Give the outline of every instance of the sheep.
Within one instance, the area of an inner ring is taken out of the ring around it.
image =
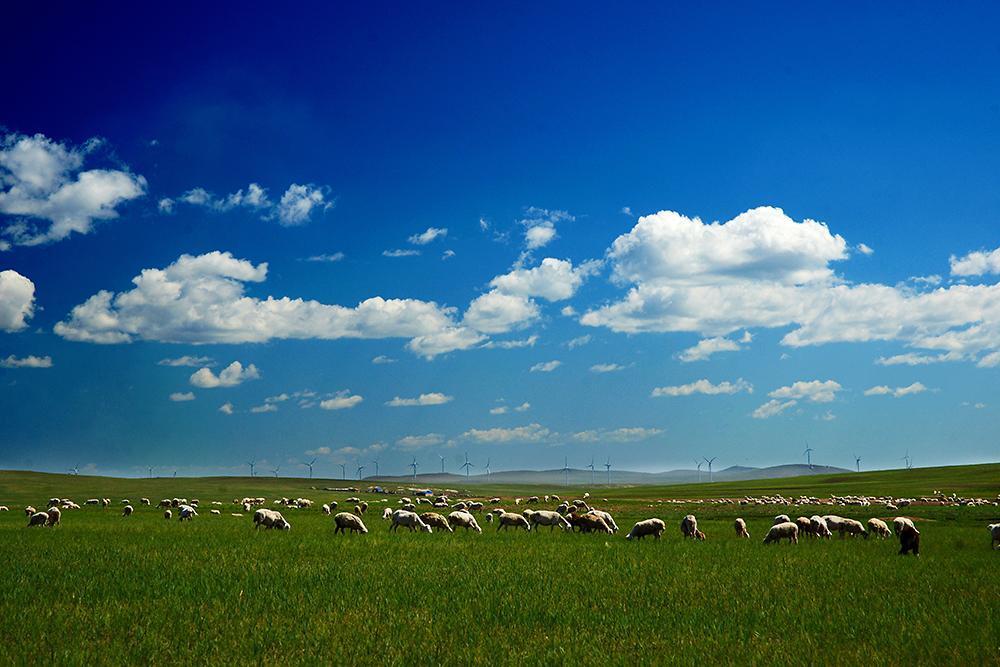
[[[835,531],[840,533],[841,529],[840,528],[841,524],[845,519],[836,515],[826,515],[821,518],[826,524],[831,533]]]
[[[734,527],[737,537],[749,539],[750,537],[745,521],[741,518],[737,518],[734,523]]]
[[[799,530],[798,526],[792,522],[779,523],[771,526],[762,544],[769,544],[775,542],[779,542],[783,538],[787,538],[790,543],[797,543]]]
[[[85,505],[99,505],[101,501],[99,501],[101,500],[96,498],[92,498],[85,501]]]
[[[416,508],[414,504],[412,503],[406,503],[401,506],[402,510],[410,512],[414,512]],[[355,509],[358,510],[357,506]]]
[[[358,514],[362,514],[365,513],[369,506],[368,502],[364,501],[362,501],[357,505],[356,509],[359,510]]]
[[[165,509],[163,515],[164,519],[169,520],[173,519],[172,518],[172,511],[169,509]]]
[[[54,507],[60,504],[63,501],[59,498],[50,498],[47,507],[50,508]]]
[[[387,507],[383,509],[382,518],[383,520],[387,520],[391,519],[391,518],[393,511],[391,508]]]
[[[897,535],[899,535],[903,527],[908,526],[915,528],[914,524],[909,518],[903,517],[897,517],[893,519],[893,532]]]
[[[467,530],[472,529],[481,534],[482,530],[473,515],[464,511],[452,511],[447,517],[449,524],[455,527],[463,527]]]
[[[910,552],[915,556],[919,557],[919,531],[911,524],[902,527],[899,533],[899,537],[901,548],[898,555],[905,555]]]
[[[168,508],[172,507],[172,503],[170,499],[163,499],[158,503],[158,507],[163,508]]]
[[[359,503],[360,499],[356,497],[350,497],[345,500],[345,502],[350,503]],[[402,501],[403,502],[407,503],[411,502],[409,498],[403,498]]]
[[[331,513],[331,509],[329,505],[328,504],[324,504],[321,506],[321,510],[324,515],[330,515]]]
[[[700,530],[696,530],[695,533],[695,539],[696,539],[700,541],[705,541],[707,538],[705,533]]]
[[[697,529],[697,521],[694,515],[688,514],[682,520],[680,527],[682,533],[685,538],[695,538]]]
[[[478,511],[482,511],[484,508],[484,504],[480,502],[470,502],[468,508],[468,512]]]
[[[30,517],[38,512],[37,511],[35,507],[29,505],[24,508],[25,515],[29,517]]]
[[[498,497],[494,497],[489,499],[489,503],[495,505],[500,503],[502,499]]]
[[[211,509],[210,511],[210,515],[217,516],[221,516],[221,511],[217,509]]]
[[[122,499],[120,502],[121,505],[131,505],[131,501],[128,499]]]
[[[6,506],[0,505],[0,512],[9,512],[9,508]]]
[[[355,505],[353,512],[355,515],[360,517],[362,513],[362,511],[359,505]]]
[[[489,513],[485,515],[486,521],[489,523],[493,523],[494,519],[494,514],[490,513]]]
[[[46,526],[48,523],[49,515],[45,512],[35,512],[30,515],[28,527],[41,526]]]
[[[795,519],[794,523],[798,526],[799,530],[799,534],[804,536],[813,534],[812,529],[812,523],[810,518],[801,516]]]
[[[589,492],[585,492],[583,497],[584,499],[588,499],[590,498],[590,494]]]
[[[560,502],[561,500],[559,495],[553,494],[551,496],[552,501]]]
[[[541,525],[550,527],[550,533],[557,525],[565,530],[571,529],[571,525],[563,516],[556,512],[552,511],[537,511],[525,510],[525,516],[529,522],[537,526]]]
[[[194,507],[186,504],[179,504],[178,508],[179,512],[179,521],[192,520],[194,516],[198,516],[198,514]]]
[[[892,533],[885,522],[877,518],[870,518],[867,523],[868,528],[871,533],[883,539],[889,537]]]
[[[991,549],[995,547],[1000,540],[1000,523],[993,524],[989,524],[987,527],[991,535]]]
[[[664,522],[657,518],[652,518],[636,522],[626,537],[626,539],[641,539],[648,535],[653,535],[656,539],[660,538],[666,527]]]
[[[530,504],[539,503],[540,500],[538,496],[531,496],[526,500],[526,504]]]
[[[151,504],[149,499],[144,497],[139,499],[141,500],[140,501],[141,505],[148,506]]]
[[[253,518],[255,529],[259,529],[262,526],[267,529],[273,529],[290,530],[290,525],[280,512],[262,508],[255,511]]]
[[[556,511],[561,514],[568,514],[570,510],[570,504],[566,502],[562,502],[557,506]]]
[[[817,537],[826,538],[832,537],[832,533],[823,517],[816,515],[810,516],[811,528],[811,534]]]
[[[348,531],[352,533],[359,532],[363,534],[367,534],[368,530],[361,519],[355,515],[347,512],[340,512],[334,516],[335,527],[334,534],[341,533]]]
[[[125,505],[123,508],[122,515],[123,517],[127,517],[132,515],[134,511],[134,508],[130,505]]]
[[[851,519],[842,519],[838,527],[841,537],[844,537],[847,533],[853,536],[860,534],[866,539],[868,538],[868,534],[863,524],[858,521]]]
[[[586,513],[581,515],[571,514],[567,517],[570,523],[575,527],[579,528],[582,533],[597,532],[612,534],[612,530],[603,519],[602,517],[592,513]]]
[[[527,531],[530,531],[531,526],[527,519],[522,515],[508,512],[505,512],[499,515],[497,532],[510,526],[515,528],[523,528]]]
[[[54,526],[60,524],[61,518],[61,510],[57,507],[52,507],[47,511],[48,517],[47,526]]]
[[[792,522],[788,515],[781,514],[774,517],[773,525],[777,525],[781,523],[785,523]]]
[[[454,532],[448,521],[447,518],[440,514],[433,512],[425,512],[420,515],[421,520],[430,527],[449,532]]]
[[[422,521],[419,515],[411,511],[399,509],[392,513],[392,523],[390,527],[390,531],[395,532],[399,525],[407,527],[412,532],[418,529],[423,532],[432,533],[431,527]]]
[[[599,516],[612,531],[614,533],[618,532],[619,528],[610,513],[601,510],[591,509],[589,513]]]
[[[108,508],[111,504],[111,502],[109,498],[103,498],[102,501],[102,507],[104,508]]]
[[[330,501],[328,504],[331,511],[335,510],[338,506],[338,503],[335,501]]]

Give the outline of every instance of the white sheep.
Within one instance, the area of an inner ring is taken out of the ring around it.
[[[508,527],[522,528],[530,532],[531,526],[527,519],[523,515],[507,512],[503,512],[498,517],[498,525],[497,532]]]
[[[141,505],[148,506],[151,504],[149,499],[144,497],[139,499],[141,500],[140,501]]]
[[[867,523],[868,528],[872,535],[876,535],[883,539],[889,537],[892,533],[885,522],[877,518],[870,518]]]
[[[172,519],[172,511],[169,509],[165,509],[163,515],[164,519],[168,520]]]
[[[776,525],[781,523],[785,523],[792,522],[789,516],[784,514],[780,514],[775,517],[772,525]]]
[[[324,515],[330,515],[331,513],[331,508],[329,504],[323,504],[321,508]]]
[[[452,511],[447,517],[449,523],[454,527],[462,527],[466,529],[472,529],[479,533],[483,533],[475,518],[472,514],[464,511]]]
[[[346,532],[359,532],[363,534],[369,533],[360,517],[348,512],[341,512],[334,516],[335,527],[334,534]]]
[[[47,526],[49,515],[45,512],[35,512],[30,515],[28,527],[41,526]]]
[[[0,505],[0,512],[8,512],[9,510],[10,509],[6,506]]]
[[[61,518],[61,510],[57,507],[52,507],[46,512],[49,516],[47,524],[49,526],[54,526],[60,524]]]
[[[450,533],[454,531],[445,516],[434,512],[425,512],[419,516],[424,522],[426,524],[432,528],[436,528],[440,530],[444,530]]]
[[[860,522],[853,519],[842,519],[838,527],[841,537],[844,537],[847,533],[853,536],[861,534],[867,540],[868,534],[864,525]]]
[[[745,538],[749,539],[750,537],[745,521],[741,518],[737,518],[734,523],[734,528],[737,536],[741,538]]]
[[[897,517],[893,519],[893,532],[897,535],[899,535],[904,526],[908,526],[915,529],[915,525],[909,518],[905,517]]]
[[[390,531],[395,532],[397,528],[401,525],[408,528],[411,532],[418,530],[428,533],[432,532],[431,527],[424,523],[420,516],[413,512],[407,510],[399,509],[392,513]]]
[[[123,508],[122,516],[127,517],[132,515],[134,511],[134,508],[130,505],[125,505]]]
[[[618,532],[619,528],[610,513],[596,509],[591,509],[589,513],[599,516],[608,526],[612,531],[614,533]]]
[[[684,537],[693,539],[697,537],[698,528],[697,527],[697,521],[694,515],[689,514],[684,517],[680,525],[680,528]]]
[[[179,512],[179,521],[191,520],[198,515],[198,514],[194,507],[186,504],[179,504],[178,508]]]
[[[832,533],[828,525],[823,517],[816,515],[810,516],[811,530],[812,534],[818,537],[827,538],[831,537]]]
[[[24,511],[26,516],[30,517],[35,514],[37,513],[37,511],[35,507],[29,505],[25,507]]]
[[[549,526],[551,532],[557,525],[565,530],[571,529],[570,523],[559,513],[552,511],[539,511],[525,510],[523,514],[531,523],[537,526]]]
[[[769,544],[775,542],[779,542],[783,538],[787,538],[790,543],[797,543],[799,530],[798,526],[792,522],[783,522],[772,526],[769,530],[763,542],[765,544]]]
[[[666,527],[664,522],[657,518],[651,518],[636,523],[626,537],[626,539],[641,539],[648,535],[653,535],[656,539],[660,538]]]
[[[253,520],[256,530],[262,526],[267,529],[271,529],[290,530],[290,524],[279,511],[261,508],[256,510],[253,516]]]
[[[1000,540],[1000,523],[993,524],[989,524],[988,529],[991,535],[991,548],[995,548]]]
[[[210,511],[210,515],[217,516],[221,516],[221,511],[217,509],[211,509]]]

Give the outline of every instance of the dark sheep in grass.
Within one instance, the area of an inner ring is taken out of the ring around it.
[[[919,556],[919,551],[920,533],[913,525],[906,525],[900,530],[899,537],[901,548],[898,555],[905,555],[912,552],[914,556]]]

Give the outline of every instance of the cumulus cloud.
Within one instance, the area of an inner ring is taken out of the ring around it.
[[[276,213],[279,223],[283,226],[298,226],[308,223],[311,219],[314,211],[327,211],[335,205],[327,199],[328,189],[310,184],[302,185],[292,183],[283,194],[277,206]]]
[[[642,441],[663,433],[663,429],[655,428],[633,427],[624,427],[610,430],[590,430],[574,433],[571,437],[573,441],[586,443],[605,442],[621,443]]]
[[[320,401],[319,405],[321,409],[328,410],[335,410],[350,409],[361,403],[364,400],[362,396],[351,394],[350,391],[345,389],[324,400]]]
[[[1000,274],[1000,248],[990,251],[979,251],[971,252],[960,258],[953,255],[949,261],[952,276],[978,276],[986,274]]]
[[[835,381],[830,380],[824,381],[812,380],[814,381],[798,381],[788,386],[779,387],[768,394],[770,398],[781,399],[806,400],[819,403],[832,402],[836,397],[836,393],[842,390],[842,386]]]
[[[118,293],[102,290],[72,310],[68,318],[56,325],[54,332],[69,340],[111,344],[143,340],[184,343],[227,343],[264,342],[275,339],[411,338],[411,350],[429,358],[447,351],[471,348],[483,340],[481,334],[465,331],[455,332],[451,310],[430,302],[408,299],[369,298],[353,308],[285,297],[262,299],[245,295],[245,283],[264,282],[269,266],[235,258],[230,254],[216,251],[197,256],[184,255],[164,269],[146,269],[133,279],[134,289]]]
[[[20,358],[10,355],[4,359],[0,359],[0,367],[5,368],[51,368],[53,364],[51,357],[47,356],[42,357],[31,355]]]
[[[219,412],[228,415],[232,415],[234,411],[234,405],[230,402],[226,402],[219,407]]]
[[[869,256],[874,254],[874,250],[869,246],[863,243],[859,243],[856,247],[857,250],[864,255]]]
[[[527,401],[519,405],[511,407],[512,406],[503,405],[492,408],[489,412],[493,415],[499,415],[506,414],[512,411],[517,412],[524,412],[530,409],[531,405]]]
[[[864,391],[865,396],[889,395],[896,398],[904,397],[904,396],[922,393],[928,390],[926,386],[919,382],[915,382],[907,386],[891,388],[885,385],[875,386]]]
[[[443,444],[445,440],[440,434],[434,433],[429,433],[422,435],[408,435],[401,438],[396,441],[396,447],[401,450],[410,451]]]
[[[169,395],[169,400],[175,402],[184,402],[191,401],[195,400],[195,394],[192,392],[174,392]]]
[[[190,376],[190,383],[194,386],[207,389],[223,387],[231,387],[239,385],[246,381],[260,379],[260,374],[256,366],[252,363],[245,367],[238,361],[234,361],[217,375],[209,367],[203,367]]]
[[[688,396],[697,394],[712,395],[732,395],[740,392],[753,393],[753,386],[741,378],[733,382],[725,381],[715,384],[706,379],[701,379],[691,383],[683,385],[659,387],[652,389],[651,397],[669,397]]]
[[[391,258],[397,258],[414,256],[418,256],[421,254],[419,250],[413,249],[392,249],[390,250],[384,250],[382,253],[383,256]]]
[[[536,304],[524,296],[505,294],[497,290],[493,290],[485,294],[481,295],[472,301],[465,313],[462,323],[477,331],[489,334],[505,333],[515,328],[526,325],[538,317],[539,310]]]
[[[145,195],[147,183],[142,176],[132,174],[126,169],[83,169],[84,164],[104,143],[93,138],[81,146],[75,147],[54,141],[41,134],[31,135],[7,134],[0,141],[0,213],[15,220],[5,227],[2,234],[18,245],[37,245],[62,240],[74,233],[89,234],[96,221],[119,218],[118,206]]]
[[[573,349],[588,344],[592,339],[591,335],[588,334],[571,339],[565,343],[568,349]]]
[[[334,203],[328,200],[328,188],[311,185],[291,184],[276,203],[269,198],[266,188],[252,181],[246,188],[223,196],[217,196],[202,187],[193,188],[174,198],[162,198],[158,204],[159,210],[166,214],[173,214],[178,203],[201,207],[220,213],[241,209],[252,211],[264,220],[277,219],[282,226],[297,226],[309,223],[315,211],[326,211],[333,207]]]
[[[533,347],[540,337],[537,335],[532,335],[524,339],[519,339],[496,341],[491,340],[480,346],[485,349],[513,349]]]
[[[329,456],[332,452],[331,448],[326,446],[321,446],[314,449],[307,450],[304,452],[305,456],[312,457]]]
[[[428,227],[428,229],[421,233],[410,236],[408,240],[411,244],[418,245],[426,245],[439,238],[443,238],[447,236],[448,232],[448,228],[442,228]]]
[[[415,398],[402,398],[397,396],[385,403],[387,406],[394,407],[428,406],[441,405],[452,401],[453,397],[439,392],[423,393]]]
[[[910,353],[878,358],[875,363],[882,366],[905,365],[913,366],[947,362],[960,361],[965,358],[962,354],[954,352],[940,353],[942,354],[931,355]]]
[[[609,373],[622,370],[626,367],[616,363],[605,363],[603,364],[595,364],[590,367],[590,371],[599,374]]]
[[[530,372],[542,372],[547,373],[555,370],[562,365],[562,362],[558,360],[553,360],[546,362],[540,362],[534,365],[530,368]]]
[[[395,363],[396,359],[389,357],[385,355],[378,355],[371,360],[371,363],[378,365],[382,365]]]
[[[342,251],[330,254],[324,254],[314,255],[304,258],[304,261],[316,263],[334,263],[342,261],[345,257],[345,255]]]
[[[756,419],[765,419],[776,416],[797,404],[797,400],[780,401],[782,400],[772,399],[760,406],[752,412],[752,417]]]
[[[19,331],[27,327],[27,321],[34,315],[34,304],[35,286],[32,281],[14,270],[2,270],[0,274],[0,330],[8,332]]]
[[[551,210],[534,207],[530,207],[525,210],[525,217],[519,220],[519,224],[525,228],[525,246],[528,251],[543,247],[557,237],[556,224],[574,221],[575,217],[563,210]]]
[[[442,254],[441,259],[444,260],[450,259],[456,255],[455,251],[454,251],[450,249],[446,249]]]
[[[572,298],[587,277],[596,273],[600,268],[600,262],[590,261],[574,268],[571,261],[551,258],[546,258],[537,266],[529,269],[517,268],[506,274],[495,277],[489,285],[502,293],[527,297],[540,297],[552,302]]]
[[[685,363],[710,359],[712,355],[722,352],[743,350],[740,342],[724,337],[714,337],[700,340],[696,345],[686,349],[678,354],[678,359]],[[749,332],[745,332],[742,342],[750,342],[750,337]]]
[[[273,403],[267,403],[257,406],[251,407],[250,412],[256,414],[273,412],[277,412],[279,408]]]
[[[537,423],[532,423],[524,426],[509,428],[469,429],[461,435],[465,439],[480,443],[493,444],[501,444],[513,442],[535,443],[545,441],[554,435],[550,430]]]
[[[157,365],[172,367],[202,367],[206,366],[210,367],[216,364],[213,358],[206,356],[199,356],[186,355],[176,358],[164,358],[157,362]]]

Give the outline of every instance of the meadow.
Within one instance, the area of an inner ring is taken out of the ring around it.
[[[896,540],[837,539],[765,546],[760,543],[778,508],[667,504],[659,500],[782,492],[787,495],[867,492],[917,496],[939,490],[995,499],[1000,491],[1000,464],[675,487],[511,488],[469,487],[471,494],[504,497],[552,493],[574,498],[590,490],[593,504],[613,513],[623,532],[613,536],[542,531],[498,533],[483,521],[484,533],[390,533],[378,514],[397,497],[321,491],[344,482],[285,478],[123,479],[0,472],[0,502],[12,509],[0,515],[0,557],[6,576],[0,591],[0,615],[7,629],[0,637],[0,664],[501,664],[855,664],[998,664],[1000,660],[1000,603],[994,587],[1000,552],[991,550],[986,524],[1000,520],[998,508],[915,507],[889,514],[881,508],[842,507],[836,513],[861,520],[903,514],[915,518],[921,531],[921,557],[900,557]],[[332,520],[317,509],[283,511],[294,527],[289,532],[253,530],[250,514],[232,518],[232,498],[246,495],[308,497],[318,504],[357,495],[369,500],[368,535],[334,536]],[[51,495],[75,500],[107,495],[116,505],[63,512],[63,525],[52,529],[25,529],[24,504],[43,508]],[[137,505],[139,497],[199,497],[202,515],[189,524],[163,520],[161,510]],[[669,527],[662,540],[626,541],[623,537],[635,520],[661,517]],[[677,524],[688,510],[696,514],[708,541],[682,541]],[[737,515],[746,519],[753,539],[737,539],[731,525]],[[137,514],[123,519],[119,499],[132,498]],[[207,515],[211,500],[227,502],[222,518]],[[815,513],[809,508],[787,508],[790,515]]]

